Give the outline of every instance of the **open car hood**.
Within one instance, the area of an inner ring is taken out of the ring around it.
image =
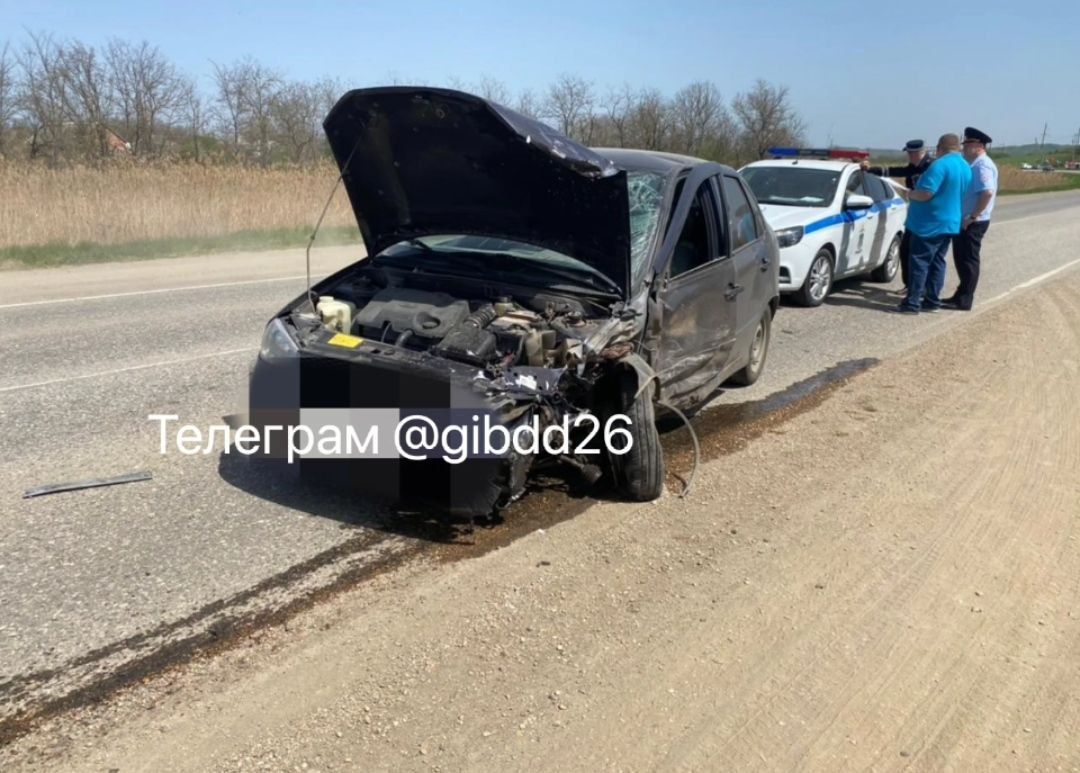
[[[476,234],[524,242],[571,256],[602,272],[627,294],[630,280],[630,231],[626,175],[614,163],[541,123],[479,97],[451,90],[413,87],[386,87],[348,91],[337,103],[324,120],[324,128],[346,188],[369,255],[375,255],[395,243],[417,237],[440,234]]]

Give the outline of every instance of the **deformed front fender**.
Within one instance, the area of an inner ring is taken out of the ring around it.
[[[635,399],[647,388],[650,383],[656,382],[656,395],[660,394],[660,382],[659,377],[644,358],[635,353],[629,353],[618,360],[618,364],[623,366],[627,376],[634,379],[634,387],[633,394]]]

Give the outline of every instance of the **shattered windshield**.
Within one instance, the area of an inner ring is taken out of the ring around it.
[[[750,166],[741,170],[741,174],[748,184],[760,204],[773,204],[787,206],[822,207],[827,206],[832,202],[842,173],[838,171],[791,166]]]
[[[631,274],[636,281],[644,265],[657,232],[663,200],[666,178],[662,175],[654,172],[638,171],[630,171],[627,178],[629,205],[631,248]]]

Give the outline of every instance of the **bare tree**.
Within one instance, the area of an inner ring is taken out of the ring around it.
[[[31,157],[45,156],[55,165],[65,156],[68,144],[65,129],[65,124],[69,100],[67,92],[68,79],[64,70],[65,64],[62,50],[49,35],[42,33],[29,33],[29,39],[16,57],[22,75],[18,100],[21,112],[26,118],[31,135],[30,150]]]
[[[318,108],[321,121],[335,105],[346,90],[338,79],[331,77],[325,77],[312,84],[318,101]]]
[[[669,123],[668,106],[662,94],[655,89],[644,89],[637,94],[636,101],[630,115],[630,136],[633,138],[631,144],[637,147],[650,150],[661,150],[665,148],[669,133]]]
[[[575,75],[564,74],[559,77],[555,83],[550,86],[542,107],[543,116],[553,120],[560,132],[589,143],[594,126],[593,108],[596,100],[591,83]]]
[[[300,163],[310,160],[314,154],[319,135],[318,130],[320,119],[322,115],[320,94],[316,85],[299,82],[290,82],[281,87],[271,99],[270,110],[274,128],[274,136],[283,147],[289,159],[295,163]]]
[[[86,154],[105,158],[109,153],[109,130],[107,125],[112,109],[112,100],[107,75],[102,62],[95,49],[75,40],[59,50],[64,61],[63,74],[67,81],[67,118],[76,133],[78,143]]]
[[[628,84],[624,84],[620,88],[610,90],[603,103],[603,107],[608,126],[612,135],[613,144],[619,147],[627,147],[630,142],[631,120],[637,101],[637,96]]]
[[[213,89],[208,95],[150,44],[112,40],[102,49],[76,41],[57,41],[46,33],[31,34],[16,47],[0,46],[0,154],[12,154],[12,130],[28,135],[31,157],[45,157],[56,164],[81,154],[100,158],[115,149],[122,134],[137,155],[164,154],[175,143],[198,162],[205,158],[209,136],[222,141],[231,159],[246,158],[268,165],[278,160],[304,164],[324,156],[328,147],[319,125],[345,89],[336,81],[286,82],[278,72],[248,57],[228,64],[213,63]],[[510,104],[524,115],[544,119],[579,142],[680,152],[736,163],[762,155],[769,146],[799,142],[805,127],[790,102],[788,89],[760,80],[727,105],[712,82],[692,82],[669,97],[655,89],[635,89],[626,83],[599,95],[592,83],[574,74],[563,74],[544,90],[512,92],[504,82],[487,75],[468,87],[457,79],[448,79],[452,86],[469,90],[499,104]]]
[[[136,45],[114,39],[109,44],[107,56],[113,87],[123,129],[134,153],[138,155],[160,154],[163,150],[159,135],[164,121],[182,113],[185,94],[185,80],[157,48],[144,41]]]
[[[539,101],[534,93],[530,89],[525,89],[519,93],[513,108],[517,112],[534,119],[540,117],[543,111]]]
[[[15,60],[10,53],[9,45],[6,40],[0,51],[0,157],[4,156],[7,151],[6,143],[11,124],[16,114]]]
[[[239,155],[244,128],[248,114],[246,100],[243,95],[244,81],[242,66],[237,64],[227,66],[212,62],[214,70],[214,78],[216,90],[214,109],[214,114],[225,137],[226,147],[233,156]]]
[[[239,96],[247,117],[246,131],[254,148],[255,154],[260,164],[265,166],[271,163],[273,124],[272,107],[278,91],[281,87],[282,81],[279,73],[248,57],[238,65],[240,89]]]
[[[771,146],[800,144],[806,127],[789,102],[787,87],[773,85],[759,78],[750,91],[736,96],[732,105],[741,133],[742,152],[755,158],[762,158]]]
[[[504,83],[494,78],[486,76],[476,85],[476,93],[485,99],[501,105],[508,105],[511,99],[511,93]]]
[[[693,155],[711,154],[725,156],[732,146],[735,132],[733,122],[715,85],[709,82],[699,81],[690,84],[676,93],[670,106],[673,134],[679,151]]]
[[[185,121],[188,136],[190,140],[192,159],[197,163],[202,162],[201,143],[201,138],[206,128],[207,115],[204,101],[197,88],[194,80],[185,77],[180,87],[179,112]]]

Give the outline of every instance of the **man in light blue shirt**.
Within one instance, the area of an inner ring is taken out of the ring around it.
[[[957,309],[967,311],[971,310],[980,273],[980,257],[982,241],[989,227],[991,214],[995,203],[998,184],[998,169],[987,153],[986,146],[992,141],[988,135],[972,127],[966,127],[962,144],[964,157],[970,163],[972,171],[972,183],[964,200],[962,230],[952,241],[954,261],[959,279],[959,285],[955,294],[943,303]]]
[[[944,284],[946,269],[945,257],[952,237],[961,232],[962,204],[971,185],[972,171],[960,152],[960,138],[955,134],[945,134],[939,139],[936,159],[920,177],[916,187],[908,192],[909,206],[906,227],[911,234],[909,261],[909,280],[907,298],[894,310],[907,314],[917,314],[921,311],[935,312],[941,307],[940,294]]]

